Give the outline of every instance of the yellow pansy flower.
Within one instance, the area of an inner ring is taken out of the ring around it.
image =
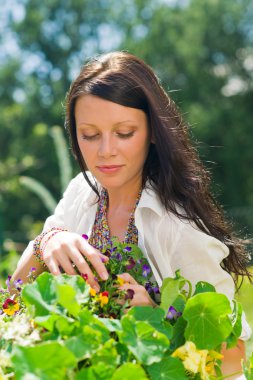
[[[96,295],[96,290],[94,288],[90,287],[89,292],[92,297],[95,297]]]
[[[101,306],[102,307],[107,304],[108,304],[109,299],[108,295],[110,294],[106,291],[103,292],[99,294],[99,298]]]
[[[16,313],[19,309],[19,305],[16,301],[11,299],[12,298],[7,298],[2,307],[5,314],[10,315],[10,316]]]
[[[126,281],[118,275],[117,278],[117,280],[120,286],[121,286],[126,283]]]

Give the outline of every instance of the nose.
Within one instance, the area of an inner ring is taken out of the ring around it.
[[[116,148],[114,140],[112,136],[108,135],[102,135],[100,140],[100,144],[98,152],[98,154],[100,157],[107,158],[116,155]]]

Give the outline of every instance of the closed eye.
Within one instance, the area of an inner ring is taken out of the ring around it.
[[[99,135],[100,134],[97,134],[93,135],[82,135],[82,139],[85,140],[91,141],[96,139]]]
[[[123,139],[126,139],[132,137],[134,135],[134,131],[127,133],[121,133],[117,132],[117,136]]]

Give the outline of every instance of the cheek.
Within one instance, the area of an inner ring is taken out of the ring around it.
[[[79,138],[78,143],[79,147],[83,157],[87,164],[91,158],[92,154],[92,152],[95,150],[91,148],[84,140],[80,139]]]

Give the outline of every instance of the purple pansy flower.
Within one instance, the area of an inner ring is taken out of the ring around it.
[[[19,291],[21,291],[21,287],[20,287],[23,283],[24,282],[20,279],[16,280],[15,280],[13,284],[15,288]]]
[[[125,296],[125,300],[129,300],[127,299],[132,300],[133,298],[135,293],[133,289],[127,289],[126,292]]]
[[[6,281],[7,288],[9,289],[11,285],[10,283],[11,279],[11,277],[9,274],[8,277]]]
[[[145,288],[149,294],[150,293],[152,292],[152,287],[150,282],[146,282],[145,284]]]
[[[126,252],[131,252],[132,250],[132,248],[128,246],[126,246],[123,251]]]
[[[181,312],[177,312],[176,309],[172,306],[170,306],[167,313],[166,318],[166,319],[171,320],[175,320],[180,316],[183,314]]]
[[[145,278],[146,277],[150,274],[151,270],[151,268],[147,265],[146,264],[142,266],[142,274]]]
[[[159,287],[156,286],[152,288],[153,292],[156,294],[160,294],[160,290]]]
[[[135,260],[131,257],[130,259],[129,257],[128,264],[127,266],[126,264],[126,269],[129,270],[133,269],[136,264]]]
[[[122,259],[122,255],[120,253],[116,253],[116,255],[115,256],[118,261],[121,261]]]

